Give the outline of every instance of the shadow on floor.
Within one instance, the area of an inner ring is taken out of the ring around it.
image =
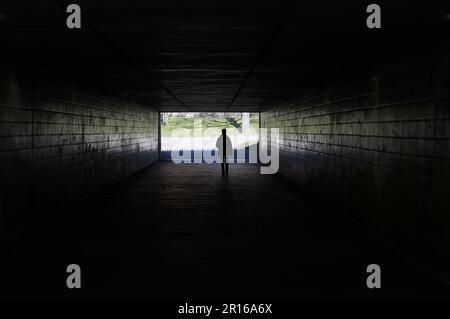
[[[23,296],[30,297],[89,297],[192,298],[228,298],[377,297],[423,297],[450,296],[449,287],[407,260],[394,251],[341,218],[334,212],[307,198],[298,187],[279,175],[260,175],[258,166],[246,164],[230,165],[230,175],[227,179],[220,176],[220,166],[204,164],[177,164],[161,162],[151,166],[53,218],[11,242],[2,249],[1,295],[5,297]],[[82,271],[82,289],[70,290],[66,288],[66,266],[73,263],[80,264]],[[382,271],[382,289],[371,290],[366,287],[366,266],[373,263],[380,264]]]

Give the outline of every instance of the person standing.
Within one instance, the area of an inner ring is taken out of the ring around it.
[[[228,174],[229,162],[233,160],[233,150],[231,140],[226,134],[226,129],[222,129],[222,133],[218,138],[216,142],[216,148],[218,149],[219,153],[219,157],[221,160],[221,166],[222,176],[228,176]]]

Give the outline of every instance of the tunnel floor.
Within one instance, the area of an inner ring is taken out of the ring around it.
[[[6,244],[2,248],[2,279],[1,292],[3,296],[52,297],[225,298],[376,297],[425,297],[450,296],[450,290],[447,285],[381,241],[372,237],[319,202],[309,198],[295,185],[279,175],[260,175],[258,166],[245,164],[230,165],[229,178],[221,178],[219,165],[197,164],[178,164],[159,162],[122,181],[105,189],[93,197],[50,219]],[[373,263],[380,264],[382,273],[382,289],[368,289],[366,285],[366,266]],[[66,289],[66,266],[73,263],[81,265],[82,289]]]

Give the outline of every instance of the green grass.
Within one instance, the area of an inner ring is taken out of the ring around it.
[[[184,128],[194,130],[194,118],[174,117],[170,117],[168,121],[165,125],[161,125],[161,132],[162,136],[171,136],[172,132],[177,128]],[[240,128],[242,121],[241,119],[234,119],[230,122],[227,118],[202,118],[202,133],[205,137],[205,130],[212,127],[215,127],[219,129],[228,128]],[[251,118],[250,123],[250,127],[253,129],[258,129],[258,125],[257,118]]]

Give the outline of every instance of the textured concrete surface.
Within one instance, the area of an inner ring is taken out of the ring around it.
[[[10,243],[2,247],[1,292],[5,296],[64,297],[206,297],[323,297],[450,296],[449,287],[380,241],[371,237],[340,217],[337,213],[306,197],[293,183],[278,175],[260,175],[257,166],[245,164],[230,165],[230,177],[221,178],[219,165],[197,164],[179,164],[159,162],[113,186]],[[78,263],[82,270],[82,289],[70,292],[65,286],[67,264]],[[366,266],[377,262],[382,267],[382,289],[377,291],[366,288]]]
[[[450,122],[448,94],[448,72],[441,67],[447,65],[448,49],[442,44],[434,49],[410,53],[408,59],[394,61],[379,67],[365,78],[355,77],[353,82],[345,81],[304,93],[301,99],[287,102],[278,107],[261,113],[261,127],[280,127],[280,172],[300,185],[318,198],[326,200],[371,228],[383,236],[395,242],[445,275],[450,276],[450,221],[448,203],[450,192]]]
[[[90,195],[106,184],[124,177],[154,162],[158,157],[158,113],[150,108],[145,108],[127,100],[108,97],[58,85],[51,86],[28,81],[20,82],[11,76],[2,83],[0,93],[0,239],[31,224],[38,219]]]
[[[360,1],[222,0],[138,0],[78,1],[82,8],[82,29],[67,30],[65,6],[70,0],[53,1],[3,1],[0,16],[0,94],[0,240],[47,216],[103,189],[103,193],[65,212],[65,217],[38,228],[10,246],[0,265],[10,269],[1,274],[9,280],[2,287],[12,294],[51,295],[65,294],[63,277],[66,264],[79,260],[86,266],[84,295],[171,296],[343,296],[370,295],[363,284],[365,264],[376,261],[386,266],[387,287],[375,295],[441,295],[439,285],[384,246],[339,219],[336,212],[311,203],[303,195],[303,191],[349,215],[450,278],[449,151],[450,117],[448,103],[448,9],[445,2],[415,6],[406,0],[377,0],[382,12],[382,29],[367,29],[365,4]],[[281,128],[281,174],[299,184],[303,190],[275,176],[259,176],[254,168],[237,166],[233,180],[223,181],[207,166],[156,166],[109,190],[103,188],[135,172],[158,159],[157,111],[262,112],[262,125]]]
[[[446,1],[429,1],[424,5],[411,5],[411,0],[377,0],[382,9],[383,28],[376,30],[368,29],[365,22],[367,3],[362,1],[300,0],[193,0],[189,1],[173,0],[117,0],[100,1],[77,0],[82,9],[82,29],[68,30],[66,26],[66,7],[72,0],[48,1],[28,1],[25,11],[23,3],[16,1],[3,1],[0,35],[3,47],[9,49],[0,51],[0,61],[22,72],[26,78],[66,79],[82,87],[101,88],[110,93],[135,96],[143,105],[157,106],[160,111],[258,111],[266,107],[283,103],[288,97],[295,96],[305,89],[332,82],[336,75],[344,75],[365,66],[389,59],[393,56],[407,56],[411,50],[426,46],[430,39],[440,36],[448,37],[448,7]]]

